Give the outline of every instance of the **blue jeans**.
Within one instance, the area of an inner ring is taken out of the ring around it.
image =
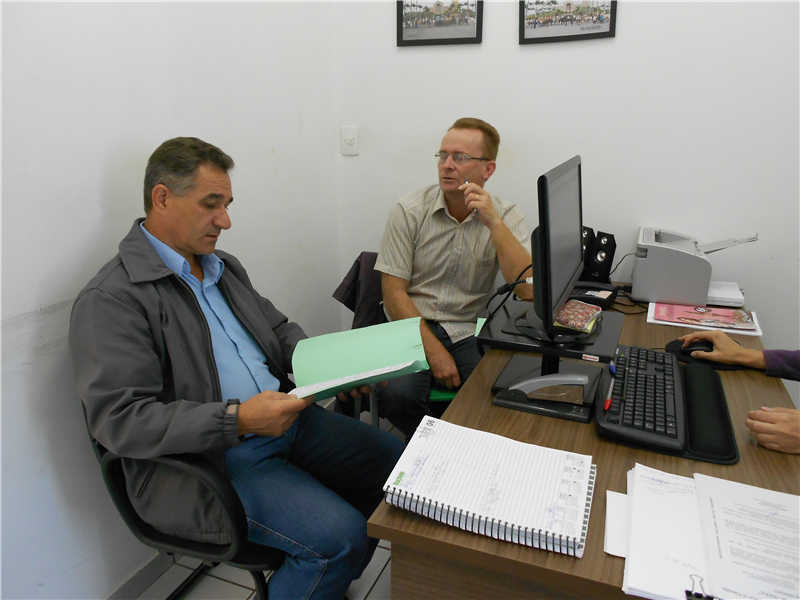
[[[430,402],[428,399],[434,379],[430,370],[389,380],[386,386],[376,386],[376,395],[380,414],[388,420],[409,439],[413,434],[424,416],[440,417],[450,403],[443,401]],[[458,369],[462,385],[473,372],[481,358],[475,337],[471,336],[453,344],[443,327],[435,321],[427,321],[428,326],[452,356]]]
[[[343,599],[351,582],[359,577],[371,558],[378,540],[367,537],[367,520],[383,498],[382,488],[404,448],[403,443],[387,432],[312,404],[304,410],[285,434],[277,437],[252,436],[226,452],[227,474],[242,501],[249,524],[249,539],[256,543],[279,548],[288,553],[285,563],[269,580],[269,595],[276,599]]]

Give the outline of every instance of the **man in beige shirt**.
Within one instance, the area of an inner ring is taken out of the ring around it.
[[[427,401],[433,382],[448,388],[457,388],[467,379],[481,358],[474,335],[477,318],[486,314],[485,307],[499,270],[509,284],[521,278],[531,263],[530,242],[521,211],[515,205],[505,203],[484,190],[485,184],[495,171],[499,137],[494,127],[479,119],[463,118],[456,121],[443,138],[438,156],[439,183],[413,192],[398,202],[390,213],[375,269],[382,272],[382,287],[385,309],[390,321],[423,316],[421,334],[430,371],[395,379],[377,389],[380,412],[409,438],[425,415],[440,416],[448,403]],[[532,286],[520,283],[515,290],[517,296],[532,298]]]

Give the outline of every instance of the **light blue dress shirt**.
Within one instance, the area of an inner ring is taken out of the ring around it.
[[[269,371],[263,351],[253,337],[235,315],[216,284],[224,271],[224,263],[214,254],[198,256],[204,275],[202,283],[191,273],[188,261],[177,252],[153,236],[140,224],[143,233],[167,266],[189,284],[199,303],[210,329],[214,356],[219,376],[223,400],[238,398],[242,403],[265,390],[277,391],[280,386],[279,380]]]

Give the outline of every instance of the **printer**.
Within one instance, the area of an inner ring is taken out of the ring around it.
[[[744,300],[735,283],[711,282],[712,268],[707,255],[725,248],[758,240],[758,235],[741,240],[730,239],[703,245],[690,236],[666,230],[644,227],[639,229],[632,275],[631,297],[637,301],[658,302],[686,305],[705,305],[711,303],[732,306],[743,306]],[[715,290],[734,290],[733,295],[724,294],[714,297]]]

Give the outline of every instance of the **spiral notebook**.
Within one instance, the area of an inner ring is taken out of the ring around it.
[[[594,488],[596,469],[589,456],[518,442],[501,436],[456,425],[431,417],[425,417],[414,434],[384,487],[386,503],[467,531],[501,540],[578,557],[583,557]]]

